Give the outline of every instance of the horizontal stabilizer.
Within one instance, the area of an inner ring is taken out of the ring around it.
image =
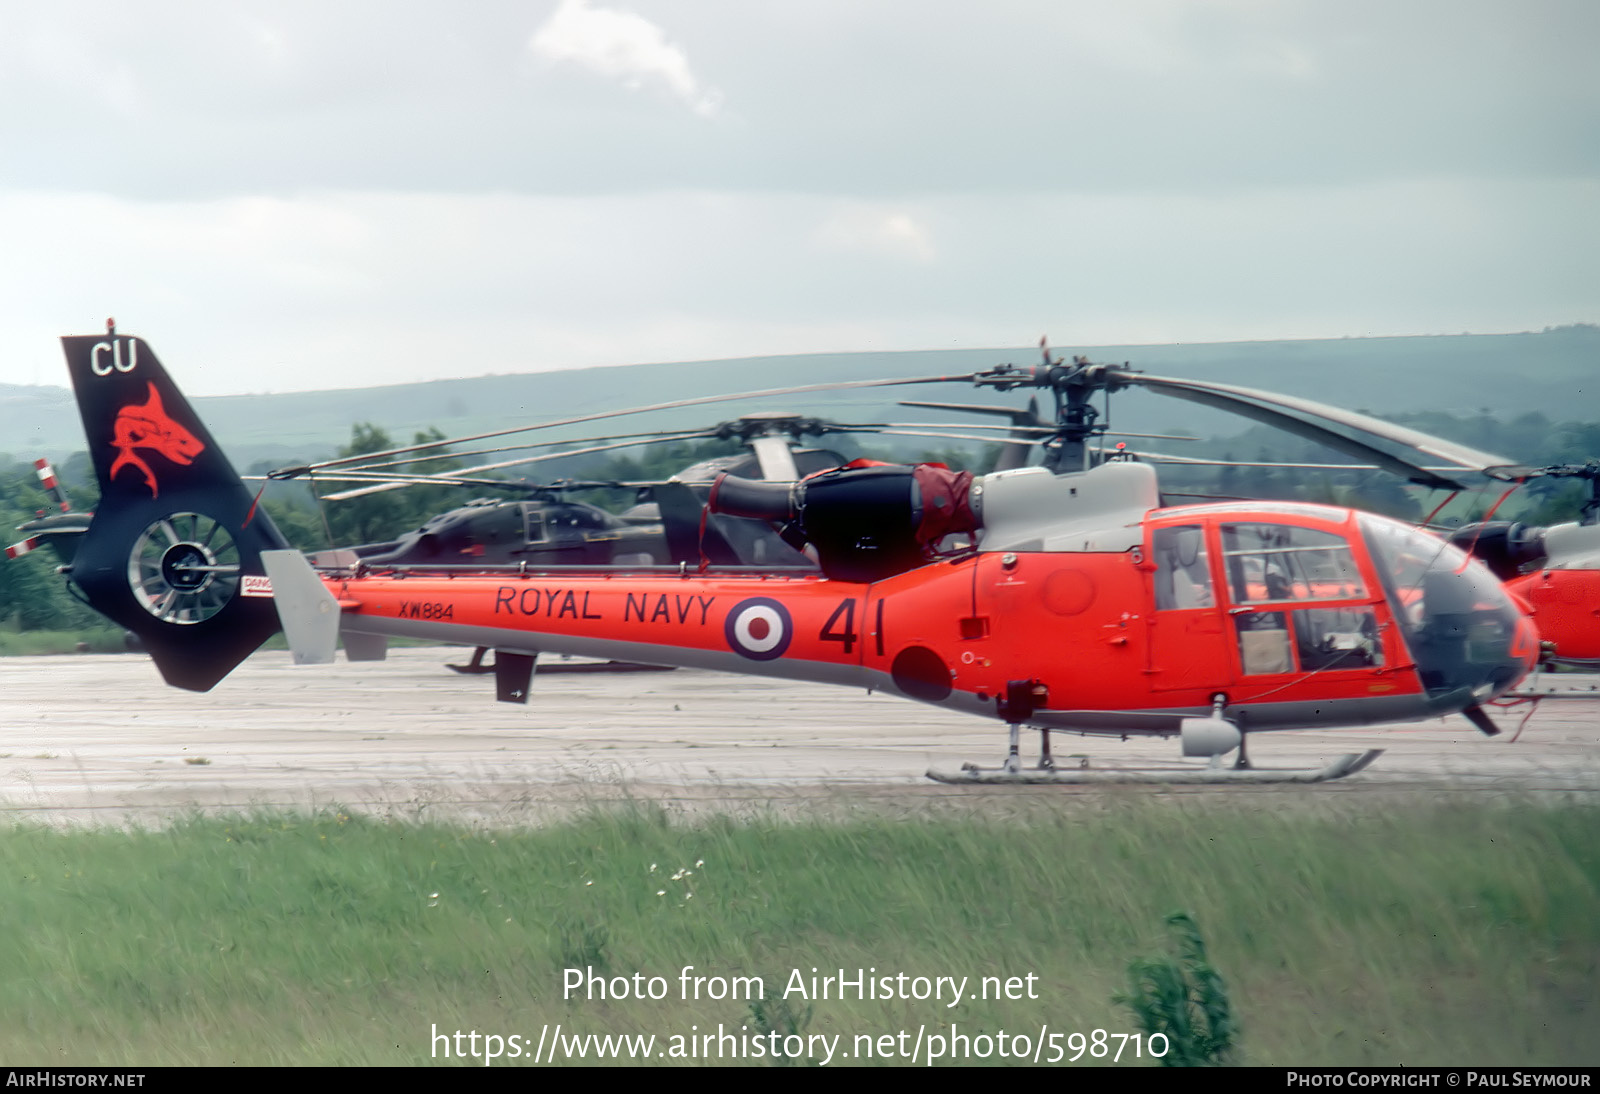
[[[300,551],[285,549],[263,551],[260,557],[270,579],[273,599],[296,664],[324,664],[333,662],[338,638],[340,609],[337,601]]]

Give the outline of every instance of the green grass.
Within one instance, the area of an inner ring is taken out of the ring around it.
[[[126,651],[123,631],[110,627],[98,627],[73,630],[43,630],[21,631],[0,627],[0,656],[28,656],[62,654],[81,652],[109,653]]]
[[[839,1035],[847,1052],[857,1034],[1039,1033],[1139,1032],[1132,1010],[1112,1000],[1127,992],[1129,964],[1171,950],[1166,916],[1183,908],[1204,931],[1207,961],[1225,983],[1237,1032],[1233,1059],[1244,1064],[1591,1064],[1600,1060],[1593,1034],[1600,969],[1600,808],[1582,804],[1421,805],[1353,813],[1274,805],[1269,809],[1165,796],[1110,797],[1104,809],[1065,808],[1065,799],[961,798],[963,809],[810,821],[717,817],[685,821],[643,804],[544,828],[512,831],[374,821],[342,812],[193,819],[162,830],[63,831],[20,826],[0,834],[0,935],[0,1057],[12,1064],[410,1064],[431,1062],[433,1028],[536,1038],[545,1022],[571,1033],[685,1033],[726,1028]],[[963,1000],[953,1009],[931,1001],[779,998],[794,969],[809,979],[812,969],[929,975],[1035,977],[1035,999]],[[662,976],[666,1000],[563,999],[563,971],[576,966],[610,976]],[[770,1000],[681,1000],[679,971],[688,964],[701,976],[762,976]]]

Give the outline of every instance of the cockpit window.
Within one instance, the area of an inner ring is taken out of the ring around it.
[[[1240,604],[1360,598],[1367,594],[1347,541],[1338,534],[1296,526],[1260,523],[1223,524],[1222,529],[1223,556],[1232,600]]]
[[[1398,523],[1364,516],[1362,522],[1379,572],[1392,586],[1400,620],[1409,637],[1419,630],[1429,617],[1460,616],[1481,609],[1498,609],[1506,603],[1502,588],[1488,571],[1470,565],[1468,558],[1460,549],[1432,535]]]
[[[1158,528],[1153,531],[1152,547],[1156,568],[1155,577],[1156,609],[1161,610],[1209,607],[1215,603],[1203,529],[1199,524]]]

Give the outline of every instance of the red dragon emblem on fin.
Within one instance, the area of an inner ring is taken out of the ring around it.
[[[166,414],[155,384],[151,382],[148,387],[148,399],[144,404],[124,406],[113,423],[112,447],[118,451],[108,473],[108,481],[113,480],[123,467],[132,466],[142,474],[155,497],[159,494],[156,475],[148,463],[135,453],[134,449],[150,449],[179,465],[188,465],[206,448],[201,442]]]

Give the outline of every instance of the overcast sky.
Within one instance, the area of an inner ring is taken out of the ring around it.
[[[0,382],[64,384],[58,335],[94,332],[112,314],[123,331],[143,335],[194,394],[315,389],[592,365],[825,351],[1056,345],[1512,331],[1600,320],[1600,8],[1593,0],[985,0],[474,0],[470,2],[0,2]]]

